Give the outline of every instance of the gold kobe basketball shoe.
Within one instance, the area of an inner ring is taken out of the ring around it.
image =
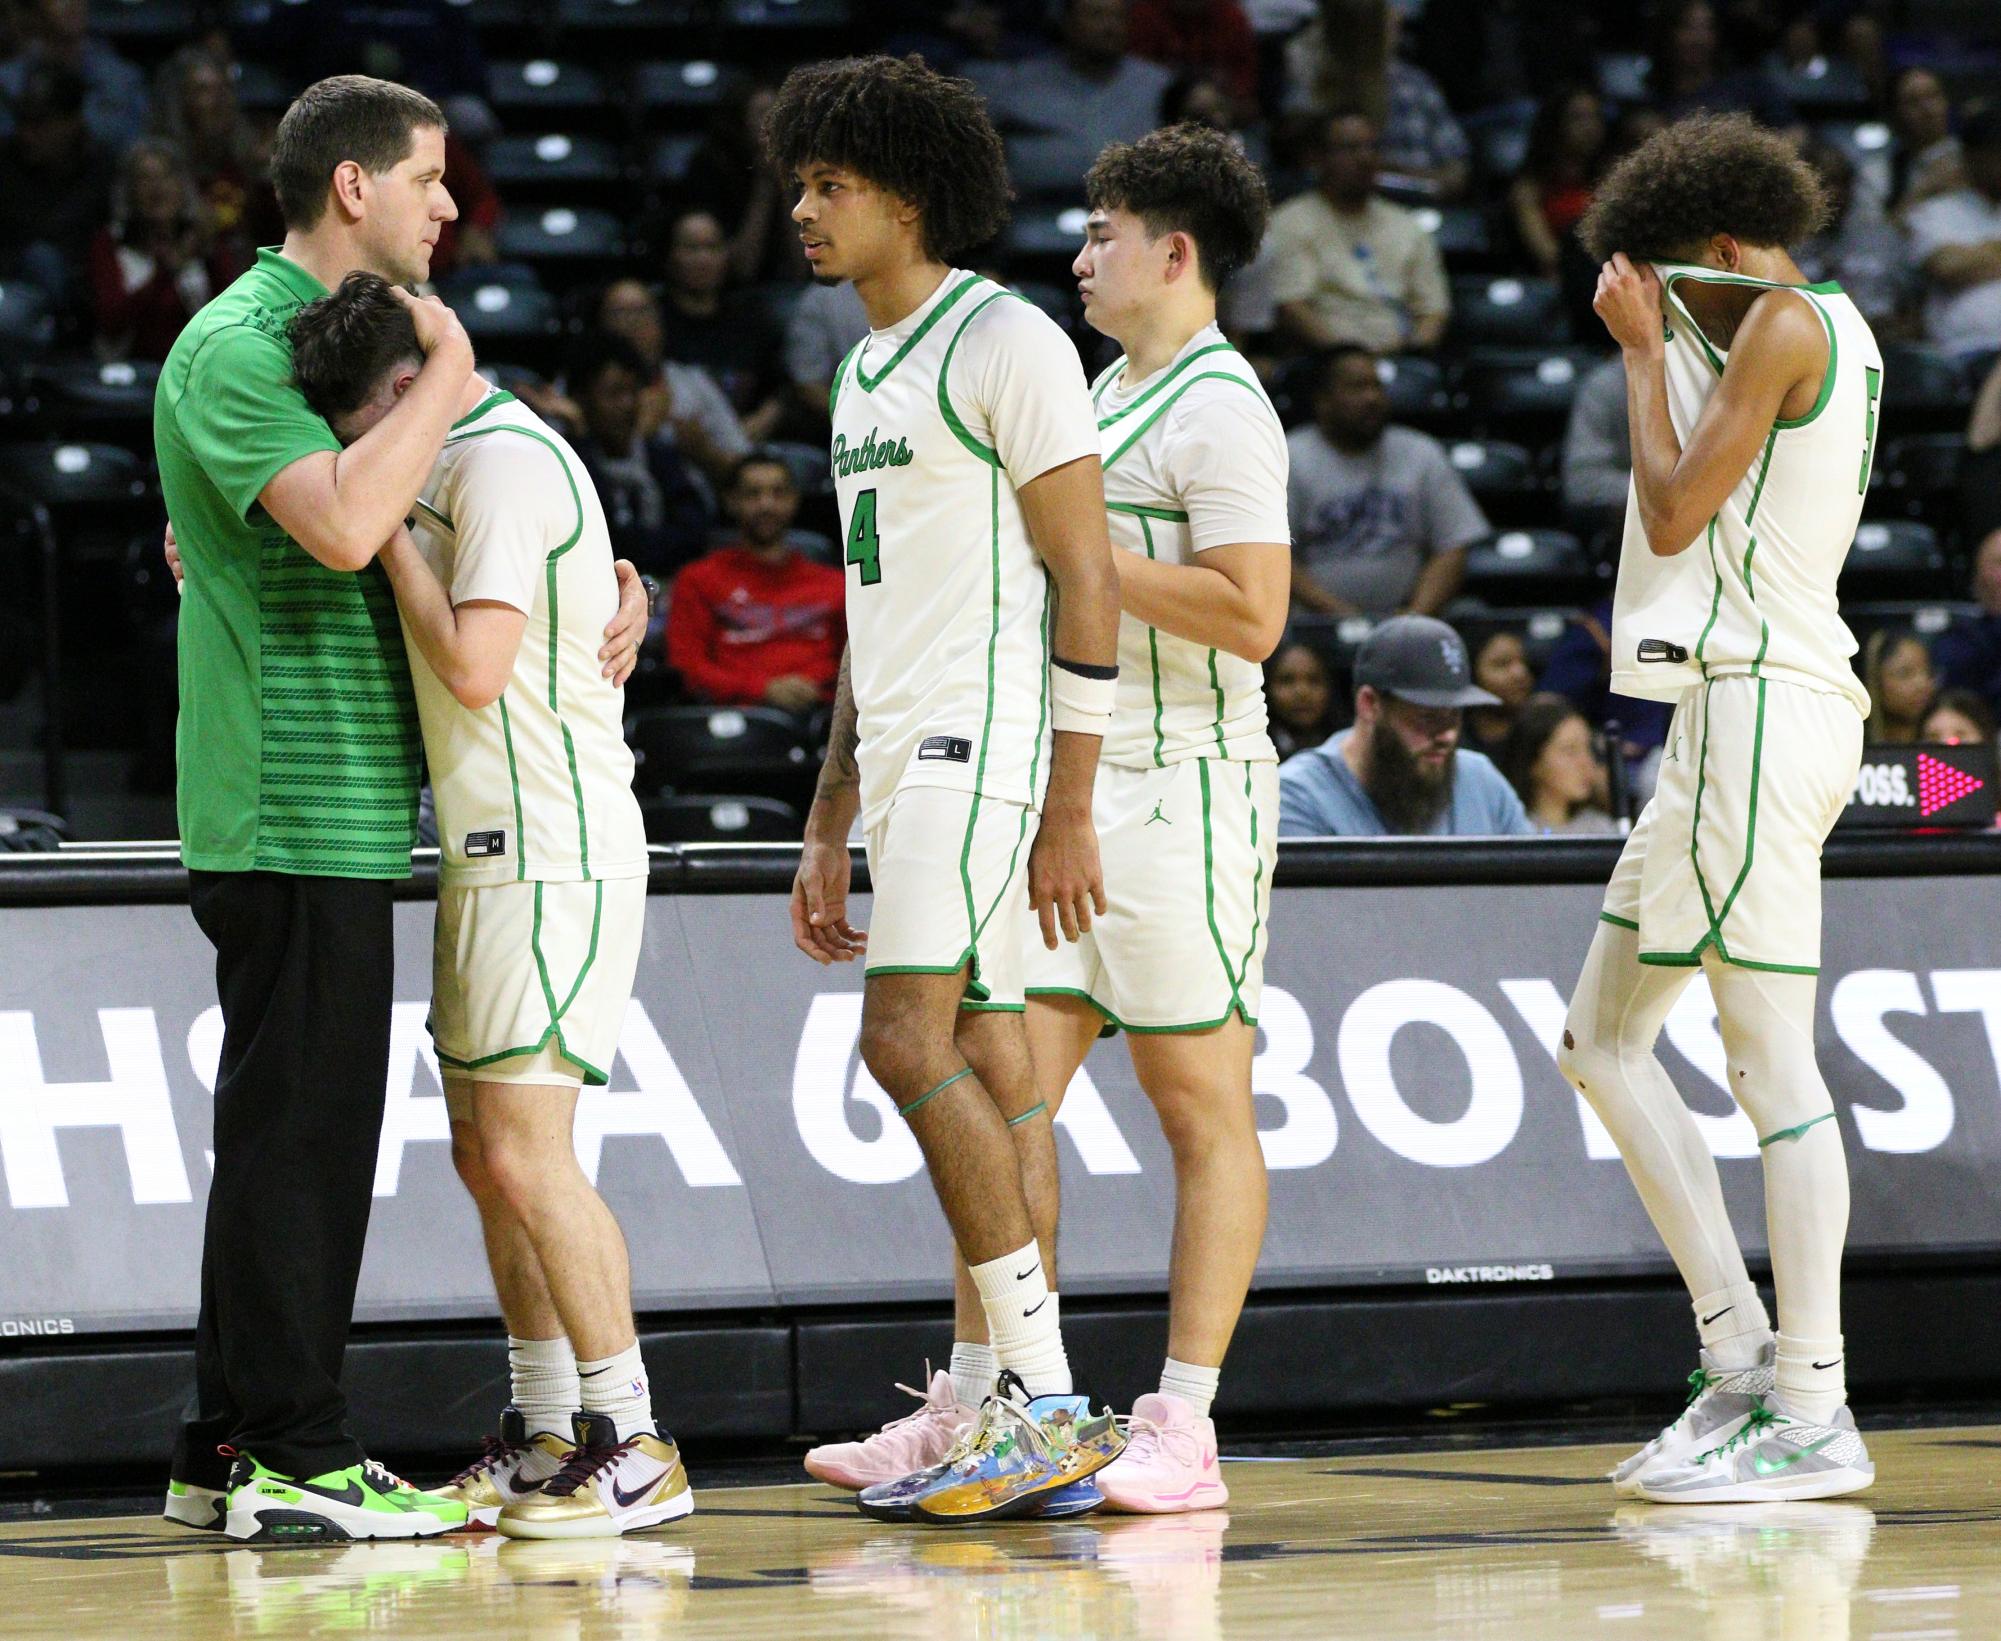
[[[535,1493],[559,1472],[574,1446],[572,1439],[545,1431],[528,1436],[523,1415],[511,1406],[502,1412],[499,1438],[485,1437],[482,1454],[444,1485],[434,1490],[438,1497],[455,1500],[466,1507],[469,1526],[492,1528],[503,1508]]]
[[[608,1537],[644,1529],[691,1513],[695,1503],[676,1444],[669,1438],[645,1432],[620,1441],[613,1422],[602,1414],[579,1413],[573,1418],[577,1444],[558,1471],[539,1490],[502,1508],[494,1525],[509,1538],[540,1539]]]

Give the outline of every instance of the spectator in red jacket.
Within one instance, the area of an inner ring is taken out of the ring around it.
[[[667,658],[694,698],[718,704],[763,704],[807,717],[831,700],[846,635],[844,612],[845,578],[840,571],[805,558],[785,539],[800,500],[788,466],[776,457],[755,452],[739,461],[725,501],[741,539],[688,565],[674,581],[666,628]]]
[[[180,332],[196,312],[239,271],[214,245],[208,212],[173,145],[157,139],[140,139],[125,152],[114,189],[112,223],[96,233],[90,252],[96,350],[103,359],[163,360]]]

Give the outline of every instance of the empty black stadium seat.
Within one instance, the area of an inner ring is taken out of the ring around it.
[[[1929,525],[1913,520],[1867,520],[1859,526],[1840,575],[1842,591],[1864,596],[1918,599],[1944,591],[1946,562],[1935,531]]]
[[[780,458],[791,472],[794,484],[806,495],[828,493],[832,487],[831,459],[826,443],[809,443],[801,441],[773,441],[760,447],[761,452]]]
[[[1578,538],[1566,532],[1546,529],[1504,531],[1475,544],[1468,552],[1465,583],[1466,592],[1501,605],[1546,604],[1553,600],[1582,602],[1593,589],[1594,570]]]
[[[687,178],[692,160],[701,147],[704,139],[700,133],[679,132],[665,134],[656,139],[651,148],[648,161],[649,176],[656,182],[678,185]]]
[[[648,843],[733,843],[797,841],[804,833],[800,814],[789,804],[766,797],[750,795],[677,795],[646,800],[641,807]]]
[[[1530,669],[1541,671],[1570,622],[1581,613],[1571,606],[1497,609],[1476,600],[1463,599],[1454,602],[1445,613],[1450,624],[1458,631],[1468,647],[1469,655],[1476,655],[1483,644],[1496,632],[1513,632],[1521,638]]]
[[[1803,118],[1819,118],[1840,114],[1863,115],[1869,111],[1872,101],[1869,86],[1859,70],[1844,58],[1822,55],[1813,56],[1806,64],[1771,77],[1775,87]]]
[[[1542,488],[1535,458],[1526,447],[1504,441],[1467,439],[1449,443],[1446,450],[1452,466],[1469,489],[1483,503],[1537,493]]]
[[[853,9],[848,0],[725,0],[726,22],[731,29],[756,33],[777,32],[836,31],[846,29],[853,21]]]
[[[1501,182],[1510,181],[1519,173],[1526,156],[1528,138],[1537,106],[1532,100],[1522,100],[1476,111],[1464,117],[1462,123],[1481,171],[1489,178]]]
[[[724,96],[728,84],[723,68],[712,60],[695,60],[643,63],[635,78],[635,91],[641,108],[655,124],[699,124]]]
[[[1582,380],[1602,356],[1592,350],[1573,347],[1478,349],[1467,357],[1461,374],[1469,409],[1476,420],[1490,425],[1527,417],[1546,423],[1566,417]]]
[[[1492,252],[1492,238],[1485,212],[1474,206],[1444,206],[1423,205],[1414,209],[1419,225],[1432,235],[1441,254],[1449,265],[1459,267],[1486,258]]]
[[[1004,248],[1009,255],[1054,267],[1074,259],[1082,244],[1087,213],[1081,204],[1062,206],[1026,204],[1016,210],[1004,234]]]
[[[624,728],[636,761],[635,788],[645,793],[742,791],[783,799],[802,799],[808,794],[818,771],[800,724],[788,715],[766,707],[717,707],[690,705],[658,708],[634,714]]]
[[[525,346],[539,353],[560,332],[556,301],[538,286],[486,281],[476,277],[479,270],[471,270],[440,286],[440,296],[454,310],[477,349],[496,348],[518,352]]]
[[[151,362],[73,362],[35,367],[33,375],[45,416],[63,433],[88,431],[102,436],[130,440],[149,438],[159,365]]]
[[[54,508],[119,506],[144,500],[147,490],[139,458],[126,448],[102,443],[42,441],[0,446],[0,484],[22,496]]]
[[[1964,436],[1956,431],[1911,435],[1888,442],[1878,451],[1871,475],[1872,509],[1887,502],[1940,528],[1957,523],[1960,473],[1967,452]]]
[[[1499,345],[1540,346],[1568,341],[1568,325],[1559,284],[1554,278],[1457,276],[1452,279],[1451,337],[1461,346]]]
[[[602,190],[619,185],[622,171],[617,148],[605,138],[552,132],[536,136],[502,136],[488,150],[485,166],[492,181],[514,202],[516,190],[530,196],[538,190]]]
[[[1619,103],[1650,101],[1648,82],[1650,59],[1645,53],[1607,52],[1598,54],[1597,63],[1599,89],[1605,97]]]
[[[491,63],[488,73],[489,98],[504,124],[519,128],[563,122],[553,116],[594,114],[608,105],[608,93],[602,74],[579,63],[541,58]]]
[[[606,209],[560,207],[512,213],[502,222],[496,239],[504,255],[531,262],[610,262],[622,257],[626,247],[621,219]]]
[[[1006,138],[1006,147],[1009,175],[1022,200],[1049,201],[1060,206],[1082,203],[1084,176],[1097,157],[1098,141],[1087,133],[1019,133]]]
[[[232,66],[237,102],[246,111],[264,113],[279,113],[286,108],[299,88],[293,81],[268,64],[252,61],[240,61]]]

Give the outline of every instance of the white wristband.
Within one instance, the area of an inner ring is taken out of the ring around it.
[[[1102,737],[1107,733],[1113,713],[1117,684],[1116,676],[1105,678],[1085,677],[1057,663],[1052,663],[1050,670],[1052,689],[1052,722],[1054,730]]]

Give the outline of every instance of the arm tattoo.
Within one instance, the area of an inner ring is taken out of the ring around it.
[[[859,784],[857,756],[859,741],[858,717],[852,689],[850,654],[844,650],[838,678],[827,755],[816,787],[815,804]]]

